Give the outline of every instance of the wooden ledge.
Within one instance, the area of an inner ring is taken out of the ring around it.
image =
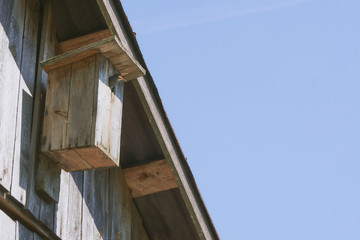
[[[133,198],[134,198],[154,193],[171,189],[178,187],[172,171],[169,166],[166,160],[161,160],[153,162],[130,168],[123,169],[126,182],[129,188]]]
[[[62,66],[78,61],[90,56],[98,54],[103,54],[115,67],[122,75],[126,82],[127,81],[138,78],[139,77],[144,76],[146,72],[144,68],[135,60],[131,54],[121,43],[115,36],[111,36],[102,40],[87,45],[64,53],[47,60],[41,63],[42,68],[47,72]]]
[[[75,38],[65,41],[59,43],[60,53],[64,53],[90,44],[107,38],[112,36],[112,35],[109,29],[99,31]]]

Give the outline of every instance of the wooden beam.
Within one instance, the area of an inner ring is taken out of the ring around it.
[[[124,169],[124,176],[131,193],[134,198],[154,193],[171,189],[179,187],[178,186],[172,171],[166,161],[167,160],[159,160],[152,162],[134,167]]]
[[[59,43],[60,52],[63,53],[68,52],[73,50],[96,42],[112,36],[112,35],[109,29],[99,31],[79,37],[65,41]]]
[[[122,44],[114,35],[105,39],[87,45],[59,55],[41,63],[42,68],[47,72],[65,65],[81,60],[90,56],[95,55],[100,53],[104,55],[115,67],[122,75],[125,80],[128,81],[139,77],[145,75],[145,71],[143,67],[137,62],[129,51]]]

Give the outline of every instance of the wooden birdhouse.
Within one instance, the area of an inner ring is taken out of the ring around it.
[[[144,75],[144,70],[131,56],[116,38],[112,36],[103,40],[66,52],[42,63],[42,67],[48,74],[48,79],[42,140],[41,151],[60,164],[61,167],[67,171],[73,171],[119,166],[121,128],[124,82]]]

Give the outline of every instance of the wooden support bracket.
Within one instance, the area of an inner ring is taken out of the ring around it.
[[[124,169],[124,174],[126,182],[129,188],[133,198],[134,198],[154,193],[171,189],[178,187],[172,171],[169,166],[165,159],[152,162],[134,167]]]

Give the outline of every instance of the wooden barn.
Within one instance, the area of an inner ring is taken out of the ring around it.
[[[0,209],[0,239],[64,239],[173,240],[219,239],[179,144],[164,109],[154,82],[145,63],[133,32],[119,0],[0,0]]]

